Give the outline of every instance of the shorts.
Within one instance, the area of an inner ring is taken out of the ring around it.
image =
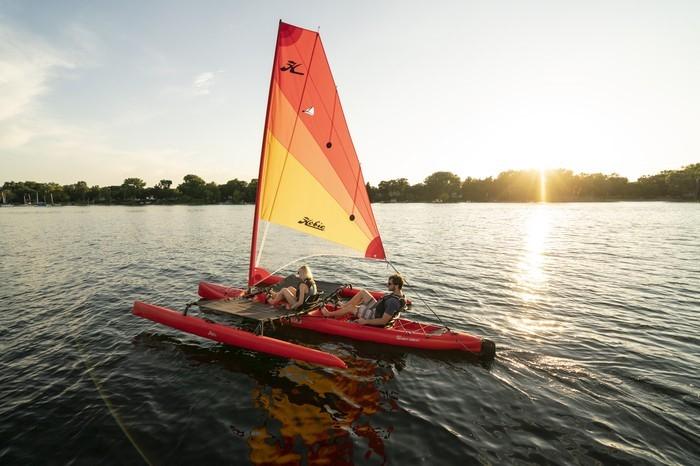
[[[359,319],[375,319],[375,308],[376,302],[373,303],[360,305],[357,309],[357,314],[356,314]]]

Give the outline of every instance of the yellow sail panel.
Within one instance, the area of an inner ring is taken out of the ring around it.
[[[280,92],[274,91],[273,110],[275,117],[270,123],[270,131],[279,142],[292,141],[288,147],[290,152],[330,194],[345,211],[348,217],[356,211],[354,200],[346,189],[341,178],[320,146],[316,142],[313,135],[305,124],[306,120],[316,118],[305,114],[300,115],[300,120],[294,128],[294,138],[291,137],[291,127],[288,122],[293,121],[296,117],[296,112],[286,97]],[[372,238],[376,236],[376,225],[374,230],[368,226],[364,216],[356,214],[354,220],[368,237]],[[354,169],[359,176],[360,170],[359,165]],[[364,184],[360,189],[365,190]]]
[[[384,259],[386,255],[371,207],[362,172],[320,36],[315,32],[280,22],[270,85],[256,200],[251,249],[249,284],[255,284],[300,259],[323,255],[353,255],[373,259]]]
[[[260,206],[260,218],[264,220],[333,242],[341,244],[364,254],[369,244],[372,240],[356,222],[350,220],[346,212],[336,200],[284,146],[272,135],[268,133],[268,147],[267,158],[262,179]]]

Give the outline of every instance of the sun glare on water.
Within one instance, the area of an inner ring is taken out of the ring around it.
[[[548,205],[533,206],[533,210],[527,220],[524,239],[525,245],[519,268],[517,280],[524,290],[523,298],[527,301],[536,300],[540,290],[546,282],[547,276],[543,269],[544,253],[545,253],[550,227],[550,213]]]
[[[517,329],[524,334],[536,339],[552,331],[559,324],[541,312],[547,301],[548,285],[549,278],[546,267],[547,252],[550,246],[550,238],[552,207],[544,203],[536,205],[530,205],[523,225],[522,234],[523,245],[520,259],[514,272],[515,292],[521,301],[520,312],[508,319],[512,328]]]

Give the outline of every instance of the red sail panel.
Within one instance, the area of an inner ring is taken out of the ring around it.
[[[369,200],[359,163],[324,49],[318,33],[284,23],[280,23],[271,84],[262,154],[251,260],[251,283],[255,269],[274,267],[265,255],[263,249],[271,250],[270,243],[283,241],[297,248],[299,257],[330,252],[298,236],[307,236],[358,252],[363,256],[378,259],[385,259],[383,246]],[[287,239],[280,231],[279,227],[294,230],[297,237]]]
[[[280,44],[277,57],[277,69],[281,71],[275,74],[274,80],[294,109],[299,108],[301,112],[307,109],[314,108],[314,115],[300,119],[312,135],[340,178],[342,185],[354,200],[355,208],[366,219],[372,219],[375,236],[380,236],[371,209],[359,163],[325,52],[320,37],[316,32],[281,23],[280,28]],[[308,73],[305,86],[303,77],[300,73]],[[309,166],[313,172],[314,165]]]

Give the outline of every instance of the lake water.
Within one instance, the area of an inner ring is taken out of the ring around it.
[[[539,204],[374,205],[386,249],[411,286],[405,289],[416,305],[407,318],[436,322],[419,296],[453,329],[486,336],[499,346],[495,362],[484,365],[458,354],[440,355],[358,342],[284,328],[279,337],[336,354],[348,364],[348,370],[321,368],[223,346],[132,316],[129,309],[136,298],[178,309],[195,299],[199,280],[240,286],[246,279],[252,206],[229,206],[0,208],[0,299],[0,464],[224,463],[322,464],[700,464],[700,204],[663,203],[593,203],[589,204]],[[342,262],[332,270],[316,271],[380,290],[391,270],[384,265]]]

